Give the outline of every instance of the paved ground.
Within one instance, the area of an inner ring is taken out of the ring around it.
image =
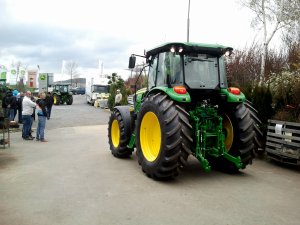
[[[298,168],[284,166],[261,159],[255,160],[254,164],[237,175],[229,175],[214,171],[210,173],[204,173],[196,160],[191,159],[188,166],[179,177],[174,180],[166,182],[157,182],[146,177],[139,167],[135,154],[129,159],[122,160],[114,158],[110,153],[107,142],[107,121],[109,112],[86,105],[82,96],[77,96],[74,106],[57,106],[46,130],[47,143],[21,140],[20,133],[12,134],[11,149],[0,150],[0,225],[74,225],[131,224],[135,225],[176,224],[194,224],[255,225],[259,224],[272,225],[298,225],[300,220],[300,172]],[[86,120],[96,121],[96,125],[86,124]]]
[[[86,103],[85,95],[74,95],[74,101],[71,106],[67,105],[63,105],[53,106],[53,112],[51,116],[52,118],[48,121],[47,125],[47,129],[54,129],[64,127],[84,126],[91,125],[106,125],[108,121],[109,115],[109,110],[103,110],[94,107]]]

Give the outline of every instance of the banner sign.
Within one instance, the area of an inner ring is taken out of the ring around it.
[[[25,77],[26,72],[25,68],[20,67],[19,70],[19,75],[20,79],[24,79]]]
[[[7,70],[5,66],[1,65],[0,66],[0,80],[6,80]]]
[[[39,73],[38,77],[39,89],[40,93],[42,91],[46,91],[47,89],[47,75],[49,74],[45,73]]]
[[[17,70],[14,68],[13,67],[10,71],[10,79],[9,84],[12,85],[16,85],[17,81]]]

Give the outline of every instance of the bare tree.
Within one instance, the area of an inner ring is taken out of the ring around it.
[[[79,75],[78,69],[78,65],[75,61],[71,60],[69,62],[68,60],[64,66],[64,69],[68,75],[70,75],[71,81],[71,85],[72,87],[72,82],[73,78],[77,78]]]
[[[263,48],[261,60],[261,68],[259,80],[260,86],[265,79],[265,66],[268,49],[269,44],[272,39],[277,31],[284,28],[287,30],[293,26],[294,22],[300,18],[300,0],[241,0],[242,4],[243,5],[253,11],[256,15],[251,24],[254,28],[257,28],[263,32]]]
[[[296,43],[300,43],[300,18],[298,18],[298,21],[295,21],[294,25],[288,28],[287,33],[285,29],[283,33],[282,31],[282,39],[283,41],[287,46],[289,49],[289,46],[294,44]],[[299,4],[300,4],[300,0],[299,0]],[[299,12],[300,14],[300,10],[299,8]]]

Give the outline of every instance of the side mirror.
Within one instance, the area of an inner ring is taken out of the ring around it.
[[[127,66],[131,69],[135,68],[136,57],[132,55],[131,57],[130,55],[129,62],[129,66]]]

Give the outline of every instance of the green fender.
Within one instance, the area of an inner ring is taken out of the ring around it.
[[[162,87],[156,87],[147,92],[147,88],[144,88],[137,91],[136,94],[135,112],[139,112],[141,105],[142,100],[144,97],[154,93],[163,92],[167,95],[173,100],[177,102],[186,103],[187,103],[191,102],[191,98],[189,94],[190,93],[180,94],[176,93],[173,89],[174,88]]]
[[[188,92],[187,92],[184,94],[179,94],[174,91],[173,88],[163,87],[156,87],[152,89],[146,94],[148,95],[152,93],[163,92],[168,95],[171,99],[177,102],[186,103],[187,103],[191,102],[191,98]]]
[[[246,101],[246,97],[245,96],[241,91],[240,94],[234,94],[228,91],[230,90],[223,88],[221,90],[221,94],[223,94],[227,96],[227,102],[235,103],[236,102],[244,102]]]

